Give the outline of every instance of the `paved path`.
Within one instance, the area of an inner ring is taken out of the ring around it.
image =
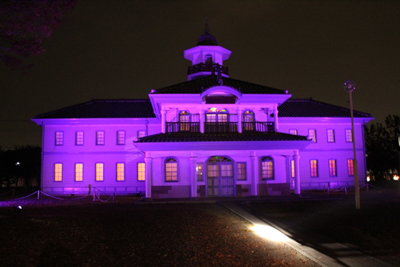
[[[337,267],[335,266],[374,267],[386,267],[390,265],[377,259],[364,254],[356,250],[339,243],[317,244],[317,247],[323,247],[326,254],[324,254],[308,246],[303,245],[289,237],[283,242],[300,253],[322,266]],[[241,217],[253,224],[267,227],[270,226],[284,233],[284,231],[265,218],[243,207],[239,201],[218,201],[218,203],[227,208]]]

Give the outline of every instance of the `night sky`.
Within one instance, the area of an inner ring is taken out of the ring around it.
[[[383,122],[385,117],[390,114],[400,115],[400,1],[242,1],[228,0],[224,1],[166,0],[155,1],[113,0],[79,0],[74,10],[66,17],[60,29],[44,42],[46,53],[28,59],[34,66],[28,75],[9,69],[0,62],[1,83],[0,114],[0,146],[4,149],[11,149],[16,145],[41,145],[41,127],[30,121],[35,115],[95,99],[119,99],[146,98],[151,89],[155,89],[185,81],[187,68],[191,63],[183,58],[183,51],[196,45],[198,38],[204,31],[207,16],[210,33],[216,37],[218,44],[232,51],[231,58],[225,62],[231,78],[247,81],[289,91],[293,98],[308,98],[349,108],[348,95],[342,88],[344,80],[355,80],[357,88],[353,95],[354,109],[372,114],[377,119],[373,122]]]

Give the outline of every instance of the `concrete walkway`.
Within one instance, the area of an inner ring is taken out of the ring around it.
[[[344,245],[339,243],[319,244],[319,245],[333,252],[331,253],[338,256],[334,258],[330,257],[312,248],[303,245],[292,239],[286,235],[287,238],[283,242],[300,253],[322,266],[333,267],[339,266],[370,267],[387,267],[392,265],[390,265],[377,259],[364,254],[354,249],[349,248]],[[220,204],[240,216],[254,225],[269,226],[274,228],[283,233],[283,231],[265,218],[259,217],[240,207],[240,201],[216,201]]]

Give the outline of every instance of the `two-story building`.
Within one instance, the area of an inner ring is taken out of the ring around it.
[[[292,99],[288,91],[229,78],[228,68],[224,64],[232,52],[217,44],[216,38],[207,31],[199,37],[197,46],[184,51],[184,58],[192,62],[187,73],[187,81],[150,91],[148,99],[132,100],[94,100],[36,116],[33,121],[43,127],[41,187],[43,191],[54,194],[71,194],[90,187],[109,193],[124,194],[143,192],[147,198],[183,198],[237,196],[254,196],[288,194],[293,190],[296,195],[305,189],[320,189],[329,187],[354,186],[353,134],[351,129],[350,110],[310,99]],[[354,133],[360,182],[364,184],[366,177],[365,150],[363,126],[374,118],[370,114],[354,111]]]

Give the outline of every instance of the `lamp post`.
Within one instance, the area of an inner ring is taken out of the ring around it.
[[[349,92],[350,107],[351,113],[351,121],[352,129],[351,133],[352,135],[353,151],[354,155],[353,164],[354,172],[355,192],[355,199],[356,209],[360,209],[360,198],[359,183],[358,170],[358,166],[356,156],[356,150],[354,134],[354,125],[353,110],[352,93],[355,89],[356,85],[354,81],[346,81],[343,86],[343,87],[345,91]]]

